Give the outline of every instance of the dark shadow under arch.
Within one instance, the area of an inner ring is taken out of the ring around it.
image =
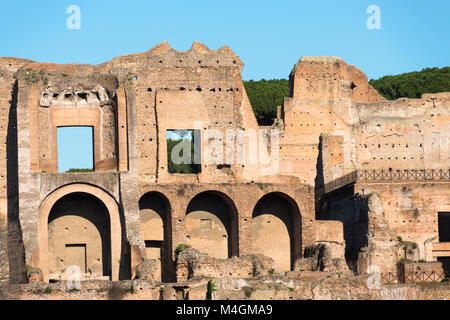
[[[287,231],[289,239],[289,252],[279,252],[284,249],[277,247],[277,238],[283,237],[278,230],[270,226],[265,226],[261,232],[263,236],[267,235],[267,239],[271,241],[265,241],[266,248],[262,248],[260,253],[264,254],[268,252],[275,251],[282,256],[289,254],[289,259],[290,269],[292,270],[296,259],[300,258],[302,255],[302,228],[301,213],[295,200],[285,193],[277,192],[272,192],[261,197],[255,206],[252,214],[253,232],[255,231],[255,219],[260,216],[265,215],[271,215],[282,221]],[[262,241],[265,239],[253,239],[254,246],[258,245],[257,241]],[[271,257],[275,260],[278,256],[276,257]],[[268,225],[271,221],[267,221]]]
[[[139,208],[140,212],[147,209],[154,211],[161,219],[163,223],[163,240],[147,239],[143,239],[147,247],[159,247],[161,250],[161,282],[173,282],[175,278],[175,269],[172,251],[172,227],[171,218],[172,214],[170,202],[164,194],[154,191],[150,192],[146,193],[139,199]]]
[[[86,219],[95,226],[101,237],[102,267],[102,275],[105,276],[111,277],[112,268],[111,267],[111,240],[110,219],[108,210],[102,201],[96,197],[90,194],[82,192],[77,192],[68,194],[57,200],[51,209],[48,218],[48,226],[57,219],[67,216],[77,216]],[[86,240],[82,237],[88,237],[89,235],[80,234],[78,239],[80,243]],[[75,245],[72,243],[68,243],[65,245]],[[90,250],[90,248],[86,246],[86,251]],[[71,229],[72,225],[67,227]],[[48,239],[50,242],[50,234]],[[65,241],[61,239],[58,241]]]
[[[239,255],[238,230],[238,211],[232,199],[227,195],[219,191],[204,191],[192,198],[188,205],[186,212],[186,217],[195,212],[201,211],[210,213],[211,214],[218,218],[225,228],[227,235],[227,252],[226,256],[229,258]]]

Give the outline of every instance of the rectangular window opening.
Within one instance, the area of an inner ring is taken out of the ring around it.
[[[438,224],[439,238],[439,242],[450,242],[450,212],[439,212],[438,215]]]
[[[201,172],[201,130],[191,130],[187,129],[185,130],[167,130],[167,146],[168,168],[168,173],[191,174],[197,174]]]
[[[58,166],[58,172],[90,172],[94,171],[93,133],[93,127],[85,126],[73,126],[69,127],[57,127],[57,144]]]
[[[159,240],[145,240],[145,247],[148,248],[159,248],[163,247],[163,241]]]

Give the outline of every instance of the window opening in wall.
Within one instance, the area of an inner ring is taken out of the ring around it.
[[[450,242],[450,212],[439,212],[438,214],[438,218],[439,238],[439,242]]]
[[[196,174],[201,172],[201,134],[200,130],[190,130],[167,130],[167,147],[168,169],[168,173]]]
[[[69,127],[57,127],[57,145],[58,167],[58,172],[89,172],[94,171],[93,135],[93,127],[83,126],[73,126]]]

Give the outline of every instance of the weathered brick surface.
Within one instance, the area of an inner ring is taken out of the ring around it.
[[[114,231],[111,237],[103,235],[104,255],[114,270],[90,268],[111,278],[130,279],[136,275],[136,266],[147,259],[159,260],[161,265],[150,273],[162,273],[156,280],[175,281],[175,248],[181,244],[191,245],[211,256],[196,268],[204,274],[241,276],[254,261],[228,258],[257,254],[270,256],[275,272],[290,271],[308,246],[326,243],[330,249],[330,261],[346,258],[348,264],[355,263],[360,252],[362,265],[369,259],[363,247],[374,245],[376,263],[391,266],[401,257],[395,249],[399,235],[405,242],[418,245],[411,257],[432,261],[437,258],[434,246],[439,245],[437,212],[450,212],[448,140],[450,93],[426,94],[421,98],[386,101],[369,85],[363,72],[338,57],[302,57],[290,74],[291,94],[284,100],[274,127],[264,127],[270,133],[281,132],[278,146],[271,140],[261,144],[271,152],[268,163],[252,163],[249,158],[256,153],[248,139],[235,145],[245,149],[245,163],[225,163],[226,156],[238,157],[237,150],[226,149],[217,163],[207,163],[203,157],[199,174],[172,174],[168,172],[167,130],[200,130],[203,134],[212,129],[223,137],[202,136],[202,153],[207,154],[209,144],[225,145],[227,131],[241,130],[249,134],[259,129],[243,84],[241,74],[244,63],[227,45],[213,51],[196,41],[188,51],[175,51],[165,41],[146,52],[121,56],[96,66],[76,64],[60,65],[13,58],[0,58],[0,139],[5,142],[0,147],[0,198],[0,280],[24,281],[25,265],[40,267],[47,281],[49,259],[63,271],[65,261],[55,261],[54,248],[48,249],[48,217],[56,213],[45,206],[57,195],[70,188],[74,193],[95,196],[107,207]],[[94,173],[58,173],[56,131],[59,126],[93,126]],[[414,178],[406,181],[358,179],[337,183],[354,171],[373,170],[392,172],[407,170],[442,170],[444,178]],[[50,232],[66,239],[66,229],[89,230],[87,223],[72,222]],[[379,207],[368,205],[355,192],[364,196],[379,193]],[[203,283],[193,296],[201,296],[204,289]],[[260,263],[260,274],[266,274],[265,262]],[[254,135],[260,142],[264,136],[261,132]],[[334,264],[330,270],[334,272],[341,267]],[[367,241],[366,232],[370,232],[374,237]],[[97,225],[109,225],[107,219]],[[166,294],[173,297],[173,287]],[[91,266],[94,258],[89,256]]]

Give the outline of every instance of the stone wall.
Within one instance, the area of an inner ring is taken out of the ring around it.
[[[329,252],[330,262],[347,257],[347,262],[367,264],[375,251],[376,262],[390,270],[398,256],[394,253],[398,235],[405,241],[417,244],[417,258],[431,261],[436,258],[437,212],[450,212],[448,177],[412,179],[403,181],[354,178],[354,172],[414,170],[433,169],[445,176],[449,166],[449,93],[427,94],[420,99],[385,100],[369,85],[363,72],[336,57],[302,57],[290,74],[291,94],[284,100],[275,126],[262,128],[258,126],[243,85],[241,74],[244,64],[227,45],[213,51],[197,41],[188,51],[177,51],[164,42],[145,52],[121,56],[96,66],[79,64],[61,65],[11,58],[0,58],[0,135],[6,143],[0,145],[0,154],[7,160],[0,163],[0,279],[8,279],[5,263],[8,259],[11,281],[25,281],[25,264],[42,268],[43,279],[48,280],[49,269],[56,268],[55,248],[68,241],[61,229],[53,234],[66,242],[56,243],[51,231],[48,251],[49,212],[66,190],[77,193],[91,193],[103,202],[111,220],[111,235],[102,235],[111,241],[111,279],[130,279],[142,270],[136,266],[151,260],[155,280],[175,281],[175,248],[183,243],[210,254],[209,259],[224,259],[214,268],[228,270],[236,277],[242,277],[250,266],[246,261],[233,258],[251,254],[261,254],[274,259],[274,272],[289,272],[313,245],[316,252]],[[56,131],[60,126],[93,126],[94,173],[58,173]],[[168,172],[167,130],[196,130],[200,131],[202,152],[201,171],[196,174],[178,174]],[[243,141],[232,135],[233,147],[225,146],[229,133],[243,133]],[[251,162],[252,157],[266,152],[268,161]],[[69,224],[89,229],[88,225],[72,220]],[[93,227],[86,244],[98,236]],[[281,132],[278,145],[269,135]],[[366,232],[375,235],[367,241]],[[379,193],[379,198],[365,195]],[[209,159],[212,150],[219,152]]]
[[[417,243],[419,255],[418,259],[433,261],[434,258],[430,247],[427,247],[427,243],[435,242],[439,242],[438,235],[438,212],[446,212],[450,208],[449,197],[449,184],[446,182],[402,182],[366,183],[362,182],[355,185],[355,191],[361,194],[374,193],[378,193],[383,205],[383,216],[386,220],[389,226],[402,240]]]
[[[331,57],[302,57],[294,68],[291,74],[291,96],[284,101],[283,108],[284,133],[280,139],[282,165],[285,174],[294,175],[311,184],[320,172],[315,170],[318,161],[323,163],[323,173],[325,177],[325,183],[339,178],[356,169],[365,170],[382,169],[386,170],[421,169],[448,169],[449,157],[448,139],[450,132],[449,93],[426,94],[420,99],[409,99],[403,98],[393,101],[387,101],[377,94],[367,82],[365,75],[353,66],[348,66],[342,59]],[[318,145],[321,133],[327,136],[323,146]]]
[[[15,74],[18,70],[30,62],[30,60],[25,59],[1,57],[0,62],[0,138],[3,143],[0,144],[0,157],[6,161],[0,161],[0,251],[0,255],[2,262],[0,268],[0,279],[16,282],[25,281],[25,264],[22,257],[24,253],[19,219],[18,204],[18,183],[17,136],[17,104],[18,92]]]

